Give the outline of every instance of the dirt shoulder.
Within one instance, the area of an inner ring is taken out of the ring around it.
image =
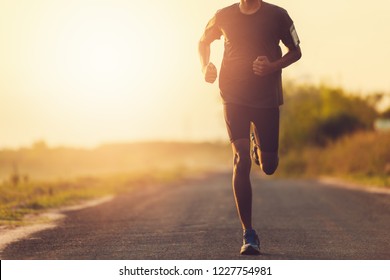
[[[96,206],[109,201],[115,197],[113,196],[107,196],[105,197],[87,201],[83,203],[77,205],[64,207],[50,210],[46,212],[35,215],[30,215],[26,217],[23,221],[23,225],[14,227],[8,226],[2,226],[0,229],[0,256],[5,247],[14,242],[27,238],[31,235],[38,232],[56,227],[58,222],[65,217],[66,217],[63,213],[67,211],[79,210],[87,208]]]

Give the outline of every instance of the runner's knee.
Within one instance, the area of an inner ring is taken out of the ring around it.
[[[234,172],[241,174],[249,174],[251,168],[250,147],[249,139],[238,139],[232,143],[233,148],[234,160]]]
[[[277,152],[273,153],[266,152],[262,152],[261,155],[261,161],[262,169],[265,174],[270,175],[274,174],[278,166],[279,161],[278,154]]]
[[[251,159],[249,153],[249,152],[247,153],[236,153],[234,157],[234,165],[236,172],[243,173],[249,173],[251,168]]]

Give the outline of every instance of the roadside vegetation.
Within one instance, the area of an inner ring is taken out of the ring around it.
[[[196,174],[179,168],[175,170],[158,171],[151,173],[140,172],[132,174],[120,174],[107,176],[83,177],[65,179],[42,181],[23,181],[16,184],[10,181],[4,181],[0,186],[0,225],[18,225],[23,223],[23,218],[27,215],[31,215],[38,214],[45,210],[67,206],[75,205],[91,199],[128,192],[134,188],[138,188],[158,184],[164,184],[177,183]]]
[[[17,150],[0,150],[0,225],[18,225],[24,222],[24,216],[38,214],[48,209],[77,204],[87,200],[130,191],[136,188],[163,184],[168,185],[179,184],[185,180],[212,172],[223,170],[230,164],[230,146],[226,143],[170,143],[158,142],[104,145],[95,149],[50,148],[42,140],[30,147]]]
[[[375,122],[380,119],[390,122],[390,109],[380,113],[377,108],[380,102],[386,97],[383,93],[372,94],[364,97],[357,94],[349,93],[341,89],[324,86],[295,86],[291,85],[287,88],[286,101],[282,111],[281,124],[281,148],[282,158],[279,172],[281,176],[307,176],[311,177],[328,176],[338,177],[360,183],[386,187],[390,187],[390,131],[376,129]]]

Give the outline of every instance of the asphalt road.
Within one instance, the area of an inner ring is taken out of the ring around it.
[[[262,246],[262,256],[240,256],[239,251],[241,244],[241,230],[234,204],[230,183],[230,174],[217,174],[206,178],[189,181],[178,185],[174,185],[140,188],[131,193],[117,197],[113,200],[95,207],[65,213],[67,217],[60,221],[57,227],[34,234],[23,240],[11,244],[1,252],[2,259],[115,259],[142,260],[165,259],[199,259],[203,260],[212,259],[338,259],[390,259],[390,195],[329,186],[313,181],[275,180],[266,180],[256,177],[253,184],[254,200],[254,224],[261,238]]]

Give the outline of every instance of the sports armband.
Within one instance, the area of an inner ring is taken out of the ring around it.
[[[293,42],[296,48],[297,47],[298,47],[300,43],[300,41],[294,25],[293,23],[290,28],[290,33],[293,40]]]

